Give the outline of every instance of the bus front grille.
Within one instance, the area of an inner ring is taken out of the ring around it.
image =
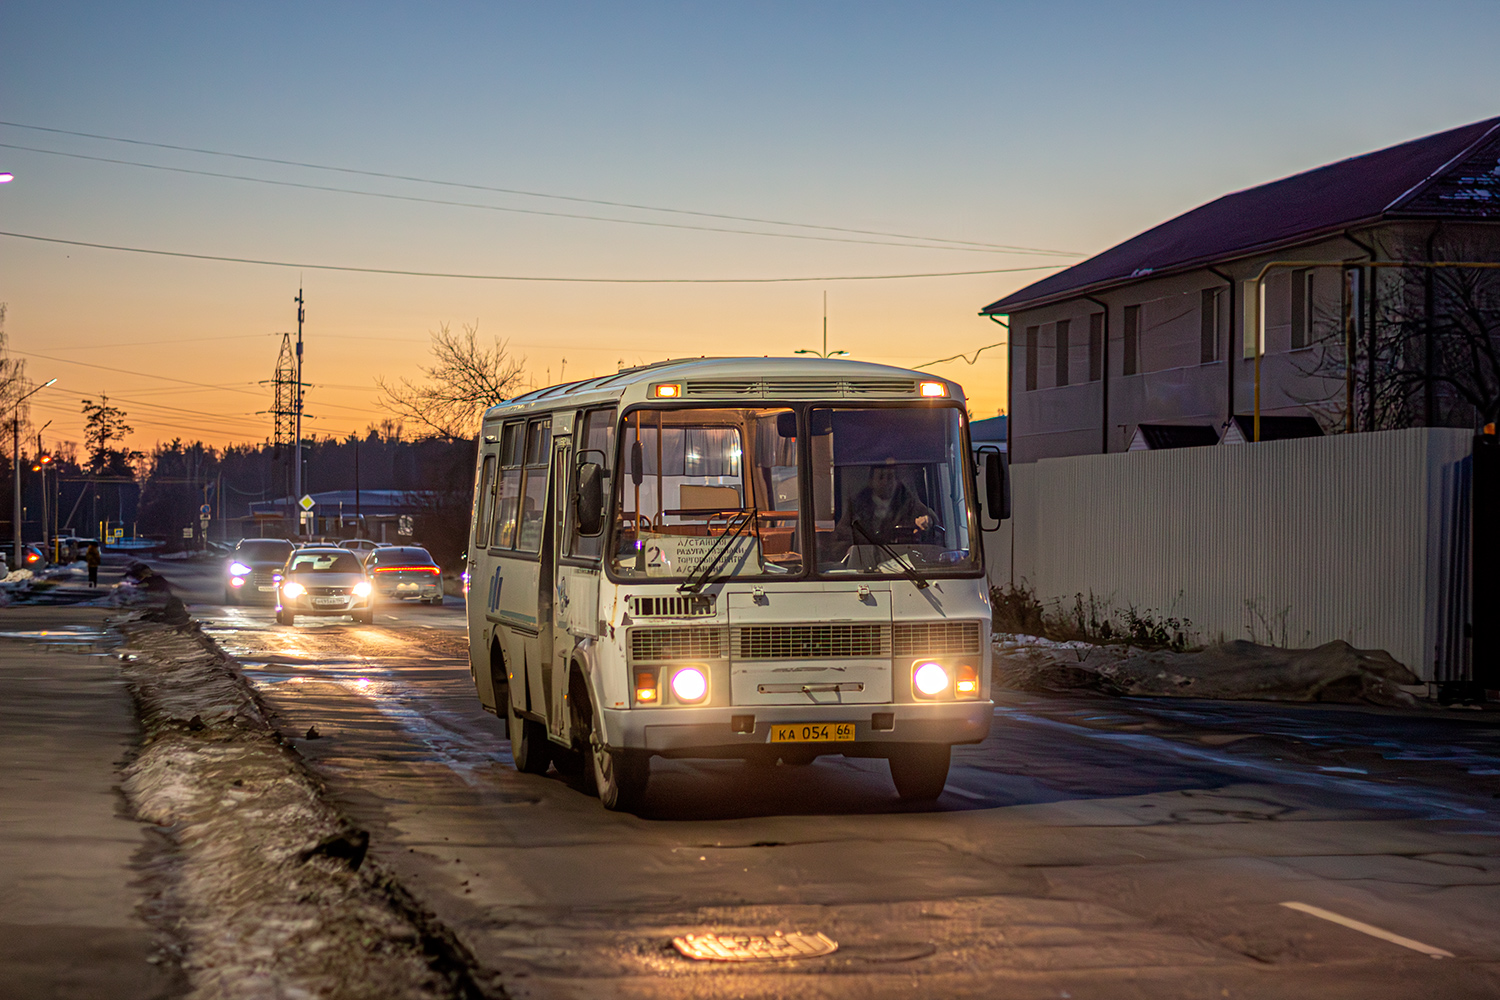
[[[735,658],[743,660],[792,660],[889,657],[889,625],[875,624],[850,624],[782,625],[746,625],[735,628],[734,649]]]
[[[696,660],[721,658],[724,654],[724,628],[717,626],[703,627],[635,627],[630,633],[630,657],[632,662],[642,662],[691,659]]]
[[[637,597],[632,599],[632,614],[637,617],[713,617],[716,612],[716,595],[681,595],[677,596]]]
[[[950,654],[977,653],[981,651],[981,623],[977,621],[932,621],[928,622],[903,622],[895,625],[893,631],[893,655],[932,656]]]

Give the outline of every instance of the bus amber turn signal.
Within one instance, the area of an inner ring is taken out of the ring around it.
[[[637,703],[656,703],[658,699],[657,676],[654,671],[640,671],[635,674],[635,698]]]

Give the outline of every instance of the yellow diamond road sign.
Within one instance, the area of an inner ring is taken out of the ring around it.
[[[315,504],[315,502],[310,495],[304,495],[298,502],[299,506],[305,511],[311,511]]]

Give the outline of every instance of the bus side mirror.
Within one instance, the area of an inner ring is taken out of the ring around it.
[[[990,531],[997,530],[1000,522],[1011,517],[1011,502],[1007,455],[1002,453],[993,445],[985,445],[974,449],[974,458],[979,467],[976,471],[982,473],[984,514],[997,523],[992,527],[984,527],[981,521],[981,530]]]
[[[599,535],[602,530],[603,506],[602,467],[594,462],[585,462],[578,465],[576,503],[576,523],[580,535],[592,537]]]
[[[988,456],[985,475],[986,491],[986,505],[994,520],[1002,521],[1011,518],[1011,500],[1007,456],[997,451]]]
[[[644,459],[642,441],[636,440],[631,443],[630,458],[630,471],[633,485],[639,486],[643,483],[644,475]]]

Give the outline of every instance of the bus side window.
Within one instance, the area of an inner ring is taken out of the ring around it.
[[[524,479],[520,494],[519,525],[516,535],[516,550],[533,554],[539,550],[543,529],[548,467],[551,456],[551,423],[549,417],[531,420],[527,432]]]
[[[487,548],[494,489],[494,477],[495,455],[485,455],[482,468],[476,487],[474,533],[473,549]]]
[[[577,443],[575,455],[602,465],[605,469],[606,497],[610,495],[612,483],[609,474],[610,465],[614,460],[615,409],[596,409],[587,412],[577,426],[582,426],[582,432],[576,436]],[[568,513],[569,535],[569,555],[598,559],[602,551],[604,532],[592,537],[580,535],[577,530],[576,512],[570,498],[576,490],[577,461],[569,475],[570,483]]]
[[[513,422],[505,425],[502,434],[500,461],[501,468],[496,481],[496,495],[491,547],[506,549],[513,548],[522,473],[522,447],[524,435],[524,423]]]

